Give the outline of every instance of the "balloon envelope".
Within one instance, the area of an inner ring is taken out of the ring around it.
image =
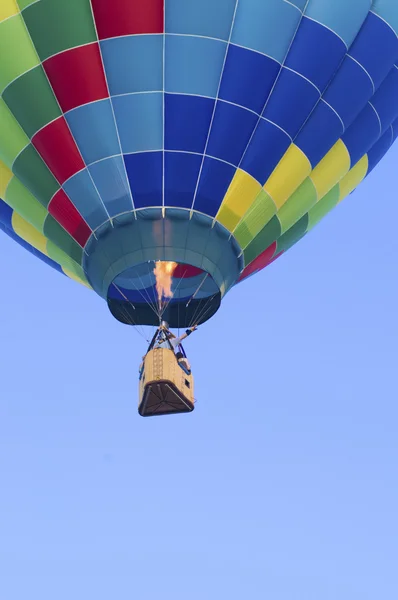
[[[398,3],[394,0],[103,0],[3,0],[0,9],[0,224],[3,231],[53,267],[89,286],[105,299],[116,318],[130,324],[158,323],[158,301],[154,271],[155,261],[175,261],[172,297],[167,300],[166,318],[173,327],[209,319],[219,307],[222,298],[235,284],[265,267],[296,243],[365,178],[393,144],[398,134]]]

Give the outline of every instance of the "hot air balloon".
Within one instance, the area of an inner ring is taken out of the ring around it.
[[[266,267],[304,236],[372,171],[398,136],[398,3],[394,0],[144,0],[0,0],[0,225],[3,231],[54,268],[88,286],[105,299],[114,318],[131,325],[158,325],[164,317],[172,328],[200,324],[213,317],[225,295],[233,286]]]

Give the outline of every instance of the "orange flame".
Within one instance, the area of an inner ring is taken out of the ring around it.
[[[158,296],[159,302],[160,304],[164,298],[172,298],[173,294],[171,289],[172,285],[172,278],[175,270],[177,266],[177,263],[169,261],[156,261],[155,266],[154,272],[156,279],[156,288]]]

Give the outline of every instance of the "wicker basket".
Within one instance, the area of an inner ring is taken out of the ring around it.
[[[194,408],[194,385],[192,373],[188,376],[178,363],[174,353],[171,349],[158,348],[149,351],[145,358],[143,370],[139,386],[139,415],[144,416],[151,416],[191,412]]]

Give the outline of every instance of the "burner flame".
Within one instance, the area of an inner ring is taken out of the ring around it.
[[[173,276],[175,270],[177,266],[177,262],[165,261],[156,261],[155,268],[153,272],[156,278],[156,288],[158,296],[159,303],[161,304],[164,298],[172,298],[173,296],[172,288]]]

